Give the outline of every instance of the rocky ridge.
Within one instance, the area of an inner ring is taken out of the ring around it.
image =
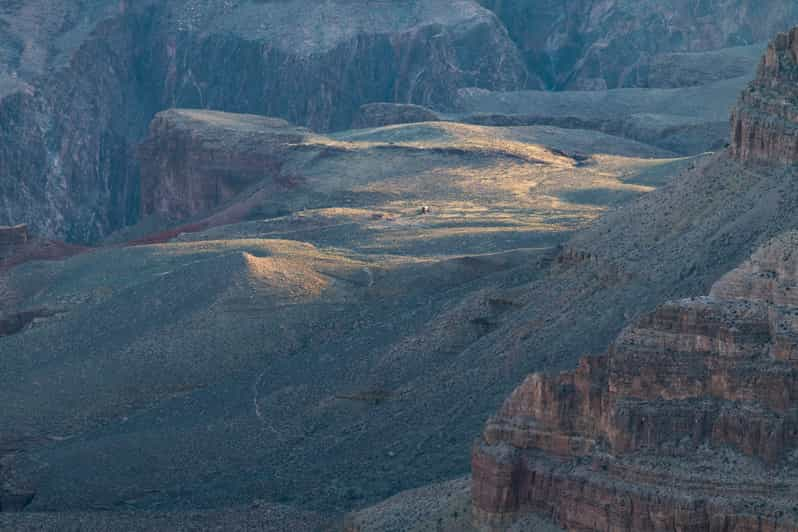
[[[488,421],[483,436],[474,448],[472,460],[472,492],[476,524],[485,530],[500,530],[521,513],[539,513],[570,530],[655,530],[798,531],[796,472],[798,468],[798,350],[796,346],[798,299],[794,294],[798,280],[798,232],[778,237],[755,253],[751,259],[716,283],[709,296],[668,302],[626,329],[602,356],[583,358],[576,370],[555,375],[533,374],[515,390],[497,415]]]
[[[435,121],[443,119],[438,114],[431,110],[422,106],[410,104],[373,103],[362,105],[353,122],[353,128],[372,128],[390,125]]]
[[[732,117],[732,135],[731,152],[734,157],[745,162],[792,164],[798,162],[798,26],[787,33],[781,33],[769,46],[759,68],[757,77],[742,94]]]
[[[259,184],[261,189],[268,185],[278,193],[294,186],[290,177],[281,175],[281,169],[292,146],[301,144],[310,132],[292,126],[283,120],[250,115],[230,115],[218,112],[183,110],[170,110],[158,114],[151,124],[149,137],[140,145],[139,152],[142,179],[141,212],[143,216],[155,215],[180,220],[204,214],[221,205],[254,184]]]
[[[749,260],[713,284],[708,296],[675,299],[634,320],[601,356],[583,358],[576,369],[556,375],[538,373],[530,375],[488,422],[472,453],[472,492],[475,527],[499,531],[526,513],[536,513],[569,530],[652,530],[798,531],[796,488],[798,414],[798,358],[796,335],[798,300],[793,293],[798,282],[798,233],[788,231],[759,248]],[[596,225],[591,231],[610,239],[606,224],[622,225],[639,215],[649,199],[658,203],[653,215],[672,229],[666,239],[656,222],[624,236],[633,248],[601,252],[578,236],[560,256],[559,265],[612,262],[613,256],[632,267],[640,257],[639,241],[654,230],[655,244],[647,253],[667,251],[671,237],[684,244],[719,222],[706,218],[707,205],[684,200],[687,190],[702,186],[699,178],[725,170],[747,176],[735,184],[737,204],[749,194],[755,194],[747,215],[728,206],[717,213],[722,217],[743,216],[752,241],[780,226],[790,226],[788,214],[777,215],[760,227],[758,210],[774,211],[774,204],[755,182],[765,178],[768,190],[793,179],[791,145],[792,132],[785,116],[794,88],[789,81],[795,58],[795,32],[780,35],[769,48],[755,83],[744,93],[732,120],[736,145],[665,189]],[[696,268],[711,269],[719,257],[708,255],[679,273],[677,283],[696,274]],[[782,162],[781,168],[735,169],[734,157],[741,162]],[[702,225],[674,225],[670,216],[674,207],[687,219],[699,214]],[[753,132],[750,145],[741,144],[740,128]],[[666,284],[668,268],[658,266],[657,281]],[[777,212],[791,193],[784,191]],[[736,240],[725,236],[725,250]],[[712,187],[726,187],[717,179]],[[635,269],[623,273],[633,278]]]
[[[0,224],[27,223],[36,235],[82,243],[95,242],[139,219],[139,169],[135,155],[137,143],[145,137],[150,119],[160,110],[175,107],[203,108],[281,117],[317,130],[346,129],[361,104],[376,101],[410,102],[445,107],[459,87],[476,86],[500,91],[527,87],[527,73],[518,52],[495,15],[470,1],[446,2],[430,0],[364,6],[356,2],[280,2],[168,0],[164,2],[100,0],[90,6],[75,0],[37,1],[0,5]]]
[[[560,90],[601,90],[625,87],[652,87],[663,88],[704,83],[735,76],[746,60],[740,56],[725,58],[714,53],[723,48],[739,47],[769,40],[776,32],[785,30],[798,19],[798,6],[790,0],[720,0],[712,2],[645,0],[575,0],[566,5],[556,0],[480,0],[481,4],[497,13],[520,50],[530,73],[543,81],[545,87]]]
[[[122,1],[33,0],[0,5],[0,224],[27,223],[36,235],[89,244],[139,220],[140,184],[135,145],[146,135],[149,121],[159,111],[174,107],[211,109],[279,117],[320,132],[350,128],[361,105],[376,102],[423,105],[437,112],[452,111],[460,89],[472,87],[499,92],[529,89],[602,89],[618,87],[670,87],[724,80],[749,74],[750,46],[726,53],[727,47],[753,44],[798,18],[794,4],[788,0],[725,0],[717,5],[694,6],[683,0],[664,2],[575,2],[565,11],[549,0],[522,2],[414,0],[410,2],[290,1],[233,0],[221,3],[206,0]],[[639,121],[598,125],[607,133],[631,132],[637,140],[662,137],[644,129],[651,117]],[[716,125],[683,124],[668,134],[674,146],[682,146],[679,136],[716,137]],[[718,146],[714,137],[705,147]]]

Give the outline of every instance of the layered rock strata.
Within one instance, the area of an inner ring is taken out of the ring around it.
[[[530,85],[521,56],[495,15],[471,1],[419,0],[373,4],[346,1],[216,2],[188,0],[140,1],[99,0],[90,4],[73,0],[35,0],[0,4],[0,225],[25,221],[38,236],[91,243],[139,219],[139,172],[134,151],[156,112],[173,107],[203,108],[281,117],[317,130],[346,129],[362,103],[388,101],[435,106],[448,106],[459,88],[473,86],[497,90],[520,89]]]
[[[262,185],[271,183],[275,190],[284,190],[294,185],[290,177],[281,175],[282,165],[292,147],[301,144],[308,134],[307,130],[293,127],[283,120],[249,115],[232,115],[210,111],[170,110],[158,114],[151,124],[149,136],[139,148],[142,181],[141,210],[143,215],[159,215],[170,218],[183,219],[203,214],[220,205],[255,183]]]
[[[709,296],[666,303],[623,331],[603,356],[583,358],[576,370],[556,375],[533,374],[517,388],[496,416],[490,419],[472,454],[472,493],[476,526],[485,530],[501,530],[524,513],[539,513],[569,530],[658,531],[662,530],[717,531],[798,531],[798,233],[789,233],[776,239],[756,252],[751,259],[715,284]]]
[[[732,135],[731,152],[734,157],[745,162],[756,162],[790,164],[798,163],[798,26],[789,32],[780,34],[769,46],[759,68],[757,77],[742,94],[732,117]]]
[[[575,0],[564,3],[558,0],[480,0],[481,4],[497,13],[522,53],[530,72],[542,80],[548,89],[589,90],[628,87],[673,87],[682,82],[692,84],[733,77],[749,65],[740,50],[727,55],[712,52],[729,47],[738,47],[766,41],[774,34],[785,29],[798,20],[798,5],[791,0],[716,0],[712,2],[696,2],[689,0]]]

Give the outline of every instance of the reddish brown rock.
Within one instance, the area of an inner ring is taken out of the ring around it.
[[[717,531],[798,531],[798,305],[798,244],[798,233],[788,233],[761,248],[751,259],[716,283],[709,296],[666,303],[622,332],[604,356],[583,359],[576,370],[556,375],[534,374],[518,387],[495,417],[490,419],[472,457],[474,523],[484,530],[501,530],[520,515],[531,512],[547,516],[569,530],[656,531],[662,530]]]
[[[792,164],[798,162],[798,26],[789,32],[780,34],[769,46],[759,68],[757,77],[742,94],[732,117],[732,136],[731,151],[733,156],[742,161]]]
[[[250,115],[231,115],[219,112],[192,110],[170,110],[158,114],[151,124],[149,137],[140,145],[139,154],[141,169],[141,210],[144,215],[158,215],[171,219],[185,219],[207,213],[257,183],[261,188],[271,186],[276,191],[283,191],[297,185],[290,177],[282,175],[281,170],[287,154],[293,146],[301,143],[310,132],[292,126],[283,120]]]

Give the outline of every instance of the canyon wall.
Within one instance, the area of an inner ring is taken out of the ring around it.
[[[11,227],[0,226],[0,261],[12,256],[28,242],[29,236],[27,226],[22,225]]]
[[[798,22],[798,6],[790,0],[720,0],[712,2],[697,2],[690,0],[575,0],[564,5],[558,0],[480,0],[481,4],[497,13],[524,57],[529,72],[550,89],[590,90],[626,87],[674,87],[683,84],[699,84],[746,74],[751,64],[737,52],[726,54],[711,53],[727,47],[737,47],[767,41],[776,33]]]
[[[142,215],[158,215],[164,218],[185,219],[204,214],[256,183],[261,188],[271,186],[274,191],[285,191],[294,185],[290,176],[281,175],[282,166],[293,145],[300,144],[310,132],[292,126],[283,120],[251,115],[232,115],[213,111],[171,110],[159,113],[151,124],[149,135],[140,147]]]
[[[524,514],[536,513],[569,530],[657,531],[680,530],[737,532],[798,530],[798,304],[798,232],[784,233],[758,250],[749,260],[714,283],[708,296],[672,301],[637,319],[618,336],[604,355],[582,359],[577,369],[557,375],[532,374],[513,392],[497,415],[490,419],[472,454],[472,491],[475,525],[483,530],[501,530]],[[756,80],[743,94],[732,118],[734,142],[729,154],[743,163],[769,163],[777,167],[763,170],[766,174],[792,176],[791,164],[796,163],[793,114],[798,31],[779,35],[769,47]],[[591,254],[565,250],[559,261],[592,260]],[[720,153],[730,166],[741,167]]]
[[[423,105],[439,112],[454,109],[460,89],[475,87],[496,92],[546,88],[598,89],[633,86],[674,86],[744,75],[749,71],[749,51],[725,51],[723,47],[761,42],[776,29],[798,20],[798,6],[788,0],[731,0],[696,6],[686,0],[574,2],[565,10],[550,0],[530,2],[484,0],[483,7],[474,0],[358,3],[342,0],[326,2],[236,0],[222,3],[205,0],[130,1],[100,0],[91,5],[75,0],[34,0],[0,5],[0,224],[28,223],[33,234],[77,242],[94,242],[140,219],[140,175],[135,153],[153,115],[167,108],[203,108],[278,117],[320,131],[350,128],[362,105],[375,102]]]
[[[361,106],[353,121],[352,127],[356,129],[381,127],[391,125],[436,121],[443,120],[438,114],[431,110],[422,106],[411,104],[372,103]]]
[[[537,513],[570,530],[657,531],[661,530],[722,531],[798,531],[798,319],[798,234],[794,232],[779,236],[714,285],[709,296],[668,302],[624,330],[603,356],[583,358],[576,370],[555,375],[533,374],[515,390],[497,415],[489,420],[472,456],[472,490],[475,524],[483,530],[501,530],[524,513]]]
[[[731,152],[734,157],[745,162],[792,164],[798,162],[798,27],[789,32],[780,34],[769,46],[759,68],[757,77],[742,94],[732,117],[732,135]]]
[[[400,4],[388,1],[378,9],[353,2],[220,2],[179,0],[134,2],[104,0],[90,7],[74,0],[36,1],[0,6],[0,177],[0,224],[27,223],[34,234],[91,243],[139,219],[139,170],[135,150],[155,112],[172,107],[206,108],[281,117],[320,130],[346,128],[362,103],[388,101],[446,107],[460,87],[475,86],[502,91],[531,85],[520,55],[495,15],[470,1],[416,0]]]
[[[138,180],[134,145],[131,140],[142,133],[154,104],[137,59],[146,45],[142,39],[152,21],[150,12],[144,7],[138,14],[80,8],[73,10],[47,2],[34,1],[0,7],[3,22],[0,26],[0,57],[12,56],[0,69],[0,225],[26,223],[32,234],[84,242],[97,240],[113,229],[133,223],[137,218]],[[71,23],[76,27],[60,34],[58,28]],[[93,27],[89,33],[83,25],[77,26],[79,20]]]

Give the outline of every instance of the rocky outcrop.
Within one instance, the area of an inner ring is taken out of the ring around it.
[[[696,80],[694,73],[719,64],[719,72],[700,76],[700,81],[719,79],[742,72],[735,55],[720,60],[660,54],[701,51],[762,40],[776,27],[798,19],[798,10],[790,0],[730,0],[698,7],[685,0],[653,1],[571,2],[566,10],[552,0],[510,1],[443,0],[367,3],[344,0],[304,1],[105,0],[88,4],[75,0],[35,0],[2,3],[0,14],[0,224],[27,223],[37,235],[76,242],[93,242],[139,220],[140,183],[135,151],[153,115],[166,108],[187,107],[276,116],[319,131],[348,129],[361,105],[373,102],[417,104],[439,111],[451,111],[459,89],[473,87],[495,91],[549,88],[596,88],[663,85],[656,80]],[[673,143],[677,144],[681,131],[673,131]]]
[[[472,492],[476,525],[487,530],[500,530],[523,513],[540,513],[570,530],[617,530],[641,532],[659,530],[798,531],[798,319],[798,233],[787,233],[760,249],[751,259],[715,284],[709,296],[666,303],[625,330],[602,356],[583,358],[576,370],[556,375],[532,374],[513,393],[497,415],[488,421],[482,438],[474,447],[472,461]]]
[[[759,68],[757,78],[742,94],[732,117],[732,136],[731,151],[733,156],[744,162],[757,162],[791,164],[798,162],[798,26],[789,32],[780,34],[769,46]]]
[[[146,44],[144,36],[153,20],[144,6],[138,14],[122,12],[123,2],[99,2],[89,7],[71,0],[55,2],[35,0],[22,3],[5,3],[0,9],[0,69],[0,224],[27,223],[33,233],[41,236],[85,242],[97,240],[114,229],[136,221],[138,181],[131,138],[141,134],[154,101],[148,80],[142,79],[143,64],[137,60]],[[14,84],[2,83],[3,78],[16,80]]]
[[[441,120],[441,116],[426,107],[410,104],[373,103],[361,106],[359,111],[353,122],[353,128],[370,128],[381,127],[390,125],[437,121]]]
[[[283,191],[297,185],[290,177],[282,175],[281,168],[291,147],[302,143],[309,132],[292,126],[283,120],[249,115],[233,115],[210,111],[170,110],[158,114],[151,124],[149,136],[140,147],[142,215],[157,215],[173,219],[183,219],[201,215],[222,204],[254,184],[271,187],[276,191]]]
[[[459,92],[458,104],[461,114],[459,120],[470,123],[501,126],[546,125],[571,129],[589,129],[636,140],[681,154],[696,154],[722,149],[729,141],[729,111],[735,104],[741,92],[750,81],[750,77],[740,77],[706,85],[667,89],[650,89],[626,88],[603,91],[543,91],[493,92],[466,88]]]
[[[722,58],[705,53],[728,47],[740,46],[767,41],[774,34],[798,22],[798,6],[791,0],[720,0],[712,2],[697,2],[690,0],[574,0],[565,5],[557,0],[480,0],[481,4],[497,13],[524,56],[529,72],[542,80],[548,89],[599,90],[626,87],[671,87],[681,79],[693,85],[698,80],[710,81],[736,76],[741,62],[739,57]],[[698,63],[702,74],[697,78],[690,73]],[[691,56],[674,57],[674,53],[687,53]]]
[[[318,130],[346,129],[362,103],[386,101],[446,107],[459,88],[471,86],[500,90],[528,87],[526,70],[520,55],[496,16],[471,1],[418,0],[384,3],[379,9],[350,1],[212,2],[188,0],[136,1],[101,0],[90,5],[74,0],[37,0],[0,5],[0,224],[27,223],[37,235],[90,243],[139,220],[139,170],[134,153],[152,117],[160,110],[175,107],[204,108],[281,117]]]
[[[27,226],[22,225],[12,227],[4,226],[0,226],[0,261],[12,256],[28,242],[29,238]]]

